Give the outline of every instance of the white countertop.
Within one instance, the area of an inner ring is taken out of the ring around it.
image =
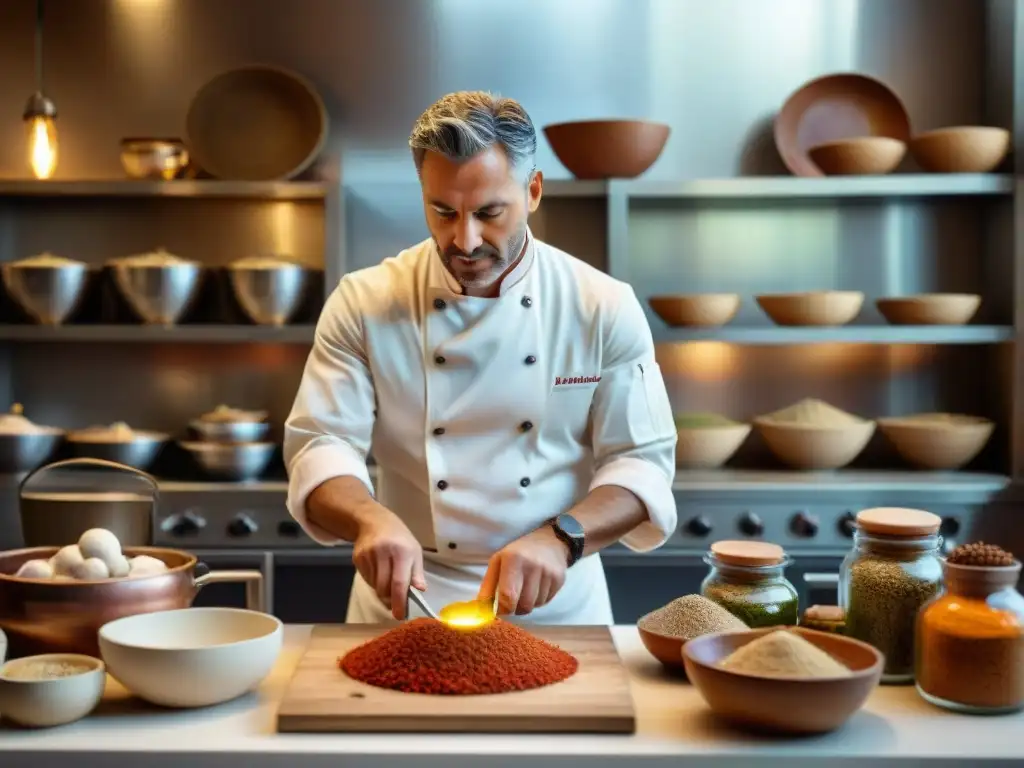
[[[403,735],[395,734],[282,735],[274,732],[275,709],[308,637],[310,627],[292,626],[286,628],[285,646],[276,669],[256,693],[217,707],[188,711],[160,710],[135,701],[112,679],[101,707],[90,718],[58,729],[27,731],[0,725],[0,765],[16,768],[68,768],[77,764],[109,768],[248,768],[389,767],[407,765],[423,768],[519,766],[525,759],[537,765],[585,765],[589,768],[622,764],[624,759],[644,766],[770,768],[821,765],[826,758],[830,767],[1024,765],[1024,714],[999,717],[972,717],[945,712],[922,701],[911,687],[880,687],[865,707],[838,732],[814,738],[788,739],[749,736],[721,724],[711,716],[697,691],[683,681],[668,679],[640,643],[635,627],[614,627],[614,640],[631,674],[638,719],[636,736]]]

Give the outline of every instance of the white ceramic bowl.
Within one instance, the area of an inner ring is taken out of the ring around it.
[[[79,720],[93,711],[102,699],[106,681],[106,674],[103,662],[93,657],[73,654],[46,654],[9,661],[0,668],[0,716],[22,726],[39,728],[63,725]],[[42,678],[8,677],[27,664],[63,661],[86,667],[87,671],[62,677]]]
[[[133,694],[156,705],[184,708],[201,707],[229,701],[255,688],[273,669],[282,645],[283,627],[277,618],[260,612],[226,608],[190,608],[128,616],[105,624],[99,631],[99,644],[102,656],[111,675]]]

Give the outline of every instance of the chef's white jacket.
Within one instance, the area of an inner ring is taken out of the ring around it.
[[[428,600],[435,610],[451,602],[475,598],[491,554],[570,508],[597,486],[614,485],[630,490],[645,504],[649,518],[621,540],[630,550],[647,551],[662,545],[678,523],[672,489],[676,430],[647,320],[632,288],[530,235],[523,259],[502,282],[499,298],[469,298],[442,265],[433,240],[425,241],[376,266],[345,274],[325,305],[285,433],[284,448],[289,477],[288,510],[311,537],[327,546],[340,541],[306,519],[306,497],[320,484],[339,475],[356,477],[375,493],[365,462],[371,447],[378,466],[376,499],[403,520],[424,549]],[[533,623],[610,624],[613,620],[601,558],[596,553],[574,564],[555,599],[522,619]],[[392,616],[358,574],[353,584],[347,622],[387,622]]]

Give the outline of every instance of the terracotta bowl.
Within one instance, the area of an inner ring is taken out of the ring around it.
[[[926,171],[940,173],[984,173],[993,171],[1000,165],[1009,152],[1011,141],[1010,132],[1001,128],[982,126],[961,126],[935,130],[919,134],[912,139],[909,146],[913,159]]]
[[[809,149],[808,153],[812,161],[828,176],[845,175],[877,175],[890,173],[899,165],[906,153],[907,146],[903,141],[886,137],[859,137],[820,144]]]
[[[650,168],[659,157],[670,135],[670,125],[638,120],[597,120],[561,123],[545,126],[544,132],[556,156],[577,179],[591,180],[638,177]]]
[[[651,296],[648,300],[651,307],[666,324],[672,327],[705,327],[720,326],[729,322],[736,316],[741,304],[740,295],[732,293],[708,293],[704,294]]]
[[[677,467],[693,469],[711,469],[720,467],[732,458],[747,438],[752,428],[748,423],[731,425],[707,427],[677,427],[676,461]]]
[[[978,311],[982,300],[979,294],[922,294],[914,296],[880,298],[875,302],[879,311],[890,324],[897,325],[963,325],[968,323]]]
[[[840,326],[851,322],[860,311],[864,300],[864,294],[856,291],[817,291],[804,293],[784,294],[768,294],[756,296],[756,301],[761,308],[778,326]]]
[[[990,439],[994,430],[994,422],[985,418],[969,416],[957,416],[955,420],[947,423],[937,422],[927,422],[912,418],[883,418],[878,420],[879,429],[892,444],[901,457],[909,463],[920,468],[934,470],[953,470],[962,468],[978,455]]]
[[[864,450],[875,431],[875,422],[870,421],[839,427],[822,427],[776,422],[769,419],[757,418],[754,423],[772,453],[782,462],[796,469],[812,470],[836,469],[848,465]]]
[[[853,673],[850,677],[814,679],[760,677],[720,668],[720,662],[740,647],[779,628],[772,627],[744,632],[707,635],[689,641],[682,649],[685,669],[690,682],[696,687],[715,714],[736,724],[760,731],[793,734],[811,734],[828,732],[840,727],[863,705],[880,680],[884,658],[880,652],[868,644],[838,635],[799,628],[790,629],[848,666]]]
[[[681,673],[685,671],[683,662],[682,649],[686,641],[681,639],[660,634],[638,627],[640,637],[645,647],[651,655],[667,668]]]

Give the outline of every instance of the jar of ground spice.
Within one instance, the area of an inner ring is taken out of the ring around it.
[[[934,704],[962,712],[988,714],[1012,712],[1024,708],[1024,598],[1016,589],[1022,564],[1009,553],[995,546],[980,543],[958,547],[944,563],[944,591],[923,608],[918,619],[917,636],[916,682],[919,694]]]
[[[862,511],[857,515],[853,549],[841,565],[839,594],[841,606],[845,611],[845,635],[871,644],[885,655],[882,683],[907,684],[913,682],[915,630],[918,610],[939,592],[942,579],[942,565],[938,554],[941,538],[938,533],[941,521],[938,516],[922,510],[895,508],[875,508]]]
[[[780,625],[796,625],[798,621],[798,597],[795,588],[785,577],[784,571],[790,561],[781,547],[772,543],[744,541],[721,541],[713,544],[703,561],[711,567],[701,586],[701,594],[726,609],[752,629]]]

